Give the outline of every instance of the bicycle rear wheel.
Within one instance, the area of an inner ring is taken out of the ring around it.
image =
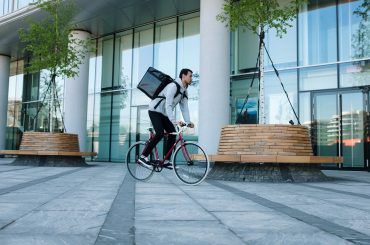
[[[179,180],[183,182],[188,185],[196,185],[202,182],[206,177],[208,173],[210,166],[208,158],[204,151],[198,144],[191,142],[186,142],[175,151],[173,161],[174,169],[175,173]]]
[[[138,160],[145,147],[145,142],[140,141],[131,146],[126,156],[126,164],[129,172],[132,177],[136,179],[141,181],[145,181],[147,180],[153,175],[154,171],[154,166],[150,169],[147,168],[138,163]],[[152,160],[153,156],[153,154],[150,155],[150,160]]]

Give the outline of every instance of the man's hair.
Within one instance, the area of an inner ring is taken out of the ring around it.
[[[180,79],[182,79],[182,75],[186,75],[184,76],[188,75],[189,72],[193,73],[193,71],[189,69],[185,68],[181,70],[179,76]]]

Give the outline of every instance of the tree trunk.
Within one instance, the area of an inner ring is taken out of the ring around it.
[[[51,90],[50,103],[50,107],[49,124],[49,132],[52,133],[53,133],[54,129],[54,124],[53,117],[54,119],[55,96],[55,88],[56,90],[55,83],[55,76],[53,73],[51,81]]]
[[[263,41],[264,37],[264,30],[263,26],[261,26],[260,33],[260,42],[259,63],[259,75],[260,77],[259,82],[260,80],[259,89],[259,124],[266,124],[265,111],[265,105],[264,86],[264,45]]]

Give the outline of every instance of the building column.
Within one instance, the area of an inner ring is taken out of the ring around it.
[[[67,133],[78,134],[79,141],[80,151],[86,151],[87,127],[87,114],[88,92],[89,66],[89,53],[87,53],[83,61],[78,67],[78,75],[75,77],[66,79],[65,85],[64,100],[64,121]],[[81,40],[90,40],[90,33],[85,31],[76,30],[72,32],[73,38]]]
[[[213,154],[217,152],[221,128],[229,123],[230,119],[230,34],[224,23],[217,21],[216,16],[221,13],[224,0],[201,0],[200,13],[200,79],[199,112],[199,143],[206,150],[207,154]]]
[[[10,57],[5,55],[0,55],[0,150],[5,150],[6,140],[7,115],[8,107],[8,96],[9,84],[10,62]]]

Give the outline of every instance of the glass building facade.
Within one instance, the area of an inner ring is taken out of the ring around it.
[[[265,43],[271,57],[280,74],[285,89],[301,123],[310,127],[314,150],[317,155],[342,155],[345,163],[340,167],[359,168],[368,167],[370,133],[369,128],[370,54],[370,28],[369,19],[362,13],[364,0],[353,1],[347,0],[326,1],[310,0],[306,7],[301,9],[297,17],[281,40],[271,29],[266,34]],[[97,151],[99,161],[123,161],[127,150],[132,142],[148,139],[146,129],[151,125],[147,112],[149,100],[136,86],[148,67],[152,66],[167,73],[173,77],[177,76],[181,68],[187,67],[194,71],[195,81],[189,92],[189,104],[192,121],[198,124],[198,108],[200,73],[200,24],[199,11],[188,14],[176,16],[100,37],[94,40],[96,47],[94,53],[90,53],[87,125],[89,151]],[[48,130],[48,107],[42,106],[43,91],[42,74],[27,75],[23,73],[24,60],[12,62],[9,92],[8,127],[7,148],[14,149],[18,148],[20,133],[26,130],[44,131]],[[256,75],[256,62],[258,51],[258,37],[241,29],[231,34],[230,97],[230,123],[235,123],[237,115],[243,106],[250,86],[255,76],[246,105],[249,115],[247,123],[257,123],[258,107],[258,81]],[[267,123],[287,124],[291,120],[298,123],[280,83],[273,70],[271,62],[265,54],[265,109]],[[198,132],[196,128],[185,137],[192,140],[197,140]],[[54,118],[56,127],[60,127],[61,114]],[[60,94],[63,94],[64,82],[59,80]],[[2,0],[3,5],[18,1]],[[59,98],[63,107],[63,97]],[[177,117],[181,119],[181,113],[177,113]],[[34,118],[37,112],[41,115]]]
[[[8,14],[17,10],[25,7],[29,5],[29,3],[31,3],[35,1],[33,0],[0,0],[0,17],[4,15]]]
[[[342,0],[338,1],[325,1],[311,0],[300,12],[296,21],[292,22],[287,34],[281,39],[276,36],[273,30],[266,34],[265,43],[275,65],[278,69],[285,88],[294,108],[298,113],[301,124],[310,126],[314,151],[317,155],[330,156],[342,155],[345,159],[341,167],[368,168],[369,148],[369,99],[370,77],[370,28],[369,15],[363,1]],[[235,122],[236,116],[244,103],[244,99],[250,86],[255,70],[258,47],[258,38],[250,33],[240,30],[232,34],[231,91],[231,105],[232,111],[231,122]],[[280,83],[272,68],[271,63],[265,53],[265,111],[267,116],[266,121],[271,124],[286,124],[291,120],[298,124]],[[258,106],[258,82],[255,82],[250,93],[250,98],[247,103],[248,113],[252,112],[252,121]]]

